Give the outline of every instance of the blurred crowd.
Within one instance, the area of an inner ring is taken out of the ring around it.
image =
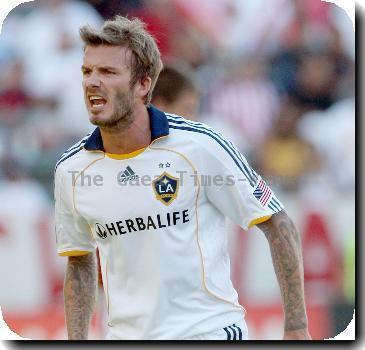
[[[309,177],[319,177],[334,187],[353,188],[354,178],[354,37],[349,19],[337,6],[316,0],[260,0],[256,1],[220,0],[131,0],[117,1],[37,0],[19,6],[5,19],[0,40],[0,146],[1,176],[6,179],[16,176],[27,176],[44,185],[50,197],[52,190],[52,170],[57,158],[67,146],[75,142],[91,129],[83,103],[80,70],[82,51],[77,28],[86,23],[98,27],[105,18],[109,18],[118,13],[143,19],[158,41],[165,64],[175,63],[186,64],[194,73],[197,84],[197,110],[185,117],[199,119],[217,128],[234,141],[256,169],[265,175],[268,181],[288,191],[295,191],[301,186],[307,186]]]
[[[257,0],[253,1],[231,0],[36,0],[18,6],[5,18],[0,38],[0,191],[6,184],[27,183],[38,196],[38,200],[52,203],[54,165],[62,152],[94,128],[89,123],[82,96],[81,77],[82,48],[77,29],[84,24],[99,27],[105,19],[118,14],[141,18],[157,40],[165,65],[180,65],[193,76],[195,89],[189,100],[185,117],[201,121],[216,128],[234,142],[253,166],[275,189],[284,193],[315,193],[319,196],[329,189],[341,195],[354,196],[355,170],[355,37],[351,21],[343,10],[332,4],[317,0]]]

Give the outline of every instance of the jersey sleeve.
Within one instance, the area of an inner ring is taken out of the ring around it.
[[[96,244],[91,234],[89,225],[85,219],[77,213],[73,205],[72,182],[72,178],[64,175],[61,168],[58,167],[55,174],[55,185],[54,189],[55,203],[55,220],[56,242],[58,254],[61,256],[74,256],[85,255],[95,250]]]
[[[210,130],[208,140],[204,146],[206,154],[203,160],[205,164],[204,168],[209,170],[209,175],[212,181],[209,186],[204,186],[208,200],[222,213],[244,229],[246,230],[251,227],[267,220],[274,214],[284,209],[284,207],[261,176],[256,173],[250,166],[245,158],[234,145],[220,134],[214,133]],[[206,170],[203,169],[200,171],[205,174]]]

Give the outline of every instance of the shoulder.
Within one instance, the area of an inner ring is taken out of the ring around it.
[[[60,169],[65,168],[67,168],[70,164],[74,163],[78,160],[81,153],[85,144],[89,137],[90,137],[91,133],[89,133],[84,137],[66,150],[62,154],[58,160],[55,165],[55,170],[54,168],[55,173],[60,171]]]
[[[214,155],[222,151],[229,154],[233,154],[237,155],[239,152],[236,146],[225,136],[210,126],[204,123],[188,120],[180,116],[167,113],[166,114],[169,123],[169,127],[172,134],[177,137],[182,137],[194,143],[199,146],[207,152]]]
[[[257,180],[257,175],[248,163],[245,157],[235,145],[227,138],[213,128],[204,123],[191,121],[179,116],[166,113],[169,124],[170,130],[173,130],[172,134],[175,134],[182,139],[186,141],[188,140],[196,146],[194,150],[194,156],[201,161],[204,166],[208,164],[213,164],[217,167],[224,167],[228,169],[232,172],[238,171],[244,174],[248,178],[251,185],[255,184]]]
[[[193,131],[195,130],[190,130],[190,128],[204,128],[209,129],[213,129],[206,124],[199,122],[187,119],[182,116],[174,114],[164,112],[169,123],[169,127],[175,129],[179,129],[187,131]]]
[[[177,136],[181,136],[197,143],[206,144],[206,143],[219,144],[222,142],[229,142],[223,135],[210,126],[204,123],[189,120],[181,116],[172,114],[166,113],[167,120],[168,120],[171,133]]]

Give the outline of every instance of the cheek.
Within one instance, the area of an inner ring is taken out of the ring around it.
[[[131,87],[131,86],[128,82],[128,87],[129,95],[133,97],[141,97],[145,96],[148,91],[146,92],[143,86],[137,82],[137,83],[133,84],[135,85]]]
[[[85,81],[82,81],[82,88],[85,95],[86,93],[86,86]]]

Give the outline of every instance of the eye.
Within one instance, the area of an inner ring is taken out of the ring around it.
[[[109,70],[105,70],[103,73],[107,75],[114,75],[117,74],[113,71]]]
[[[83,76],[86,76],[90,74],[91,70],[87,69],[82,69],[82,72]]]

